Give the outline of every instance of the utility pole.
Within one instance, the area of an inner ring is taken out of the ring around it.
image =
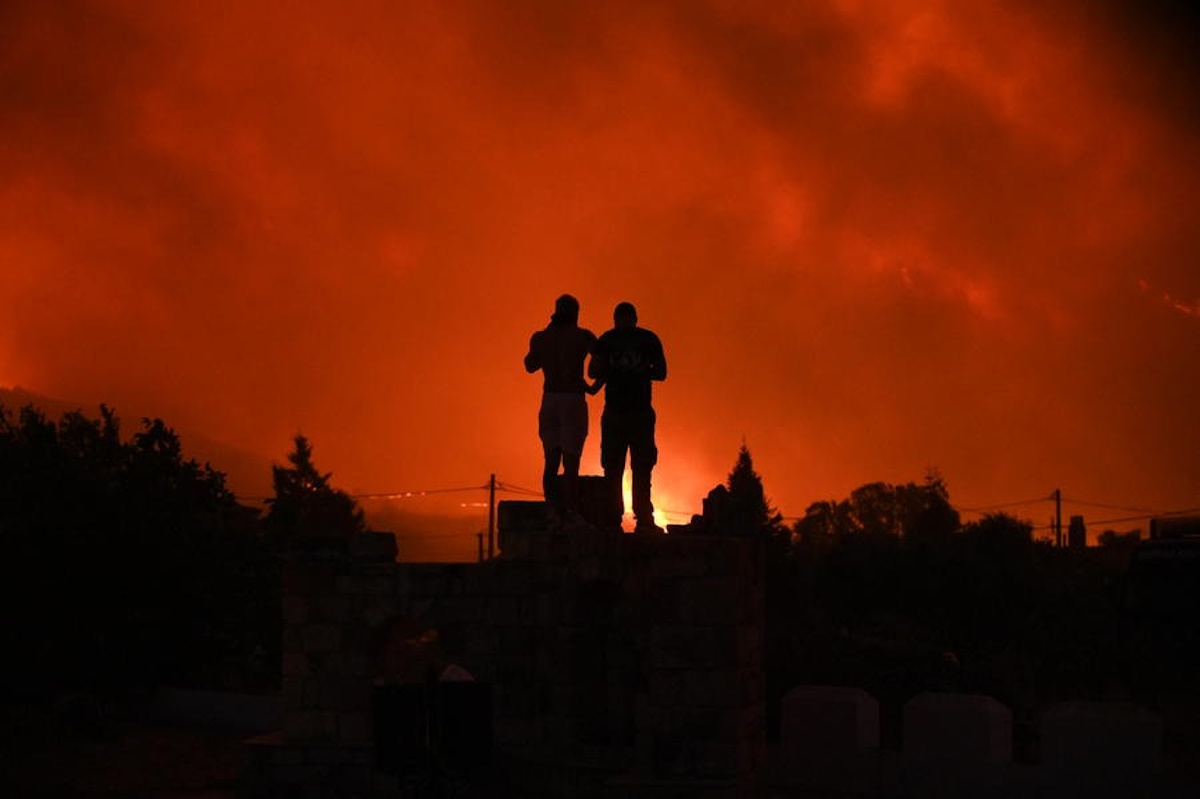
[[[1055,535],[1056,547],[1060,548],[1063,546],[1062,535],[1061,495],[1061,489],[1055,489],[1053,496],[1055,503]]]
[[[496,489],[496,476],[494,473],[490,475],[489,486],[489,507],[488,530],[488,560],[494,558],[495,531],[495,525],[496,505],[495,501]]]

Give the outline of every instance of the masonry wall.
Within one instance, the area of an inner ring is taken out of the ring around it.
[[[864,691],[825,687],[798,688],[784,701],[784,736],[765,780],[762,554],[759,542],[716,536],[553,535],[542,528],[538,507],[508,507],[502,515],[501,558],[481,564],[397,564],[392,536],[365,536],[350,547],[314,548],[291,556],[284,573],[284,712],[281,732],[258,739],[243,797],[407,797],[402,782],[375,769],[371,706],[381,632],[398,618],[437,628],[444,653],[492,688],[496,750],[515,795],[591,797],[759,797],[767,779],[777,789],[848,795],[987,795],[1196,796],[1194,782],[1162,771],[1162,720],[1136,707],[1097,705],[1058,707],[1046,716],[1040,765],[1011,762],[1011,717],[988,697],[931,694],[915,697],[906,710],[905,750],[897,753],[879,750],[878,708]]]
[[[563,536],[545,531],[540,503],[501,503],[500,558],[478,564],[397,564],[392,536],[366,536],[346,552],[333,548],[293,554],[284,570],[283,729],[259,760],[284,759],[286,768],[267,765],[263,769],[310,786],[350,784],[382,796],[397,787],[372,769],[371,695],[379,675],[382,635],[397,619],[436,628],[441,652],[492,688],[494,738],[511,780],[534,779],[542,795],[603,796],[667,795],[672,785],[691,795],[750,796],[757,790],[765,755],[764,721],[762,548],[759,542],[728,537],[680,535],[634,536],[612,529]]]

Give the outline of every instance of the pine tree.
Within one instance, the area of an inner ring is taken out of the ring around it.
[[[761,479],[754,469],[752,457],[744,442],[739,450],[736,462],[727,479],[728,499],[728,510],[726,519],[727,531],[734,535],[746,536],[759,535],[771,535],[777,532],[781,526],[782,518],[770,504],[765,494]]]
[[[295,450],[286,457],[291,466],[272,466],[275,497],[268,501],[271,507],[265,521],[268,534],[277,542],[293,542],[299,539],[327,538],[344,539],[362,532],[366,529],[363,513],[350,495],[331,486],[332,473],[322,474],[313,463],[313,450],[306,437],[299,434],[294,438]]]

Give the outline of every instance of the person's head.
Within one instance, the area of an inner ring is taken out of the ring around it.
[[[551,318],[552,321],[557,323],[574,324],[578,322],[579,311],[580,307],[578,300],[571,295],[567,294],[563,294],[555,301],[555,310]]]
[[[629,302],[621,302],[615,307],[613,316],[615,327],[635,327],[637,323],[637,314],[635,306]]]

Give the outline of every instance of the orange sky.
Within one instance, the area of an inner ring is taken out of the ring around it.
[[[108,401],[131,424],[142,413],[278,462],[302,430],[339,488],[372,492],[483,484],[491,471],[514,485],[538,486],[541,456],[534,423],[541,382],[520,367],[530,332],[544,324],[559,292],[580,297],[584,325],[606,330],[614,303],[628,298],[664,342],[672,374],[656,391],[661,459],[654,479],[660,505],[688,511],[727,473],[744,438],[775,504],[790,517],[869,481],[912,482],[938,467],[960,507],[987,506],[1048,495],[1163,512],[1200,506],[1200,223],[1200,146],[1192,20],[1162,15],[1169,3],[1041,2],[552,2],[30,2],[0,6],[0,383],[86,404]],[[598,397],[583,468],[598,471]],[[1063,510],[1099,520],[1124,513],[1071,504]],[[262,492],[259,485],[228,468],[243,493]],[[1014,509],[1042,524],[1050,505]]]

